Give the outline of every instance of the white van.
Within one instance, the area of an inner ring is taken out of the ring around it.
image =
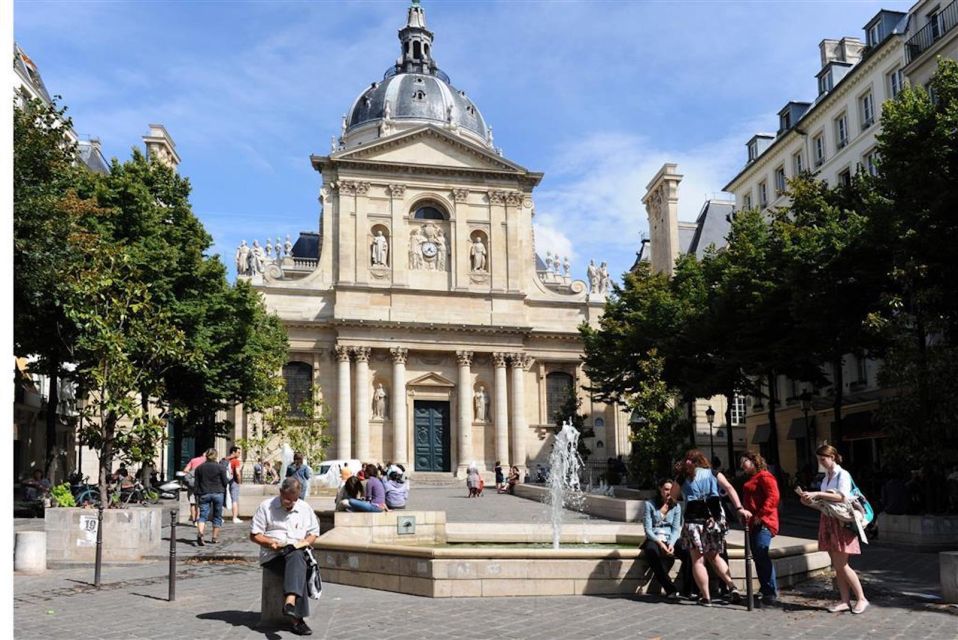
[[[314,477],[311,482],[311,486],[316,486],[337,488],[342,484],[341,476],[341,472],[344,466],[348,466],[349,470],[355,475],[361,468],[361,462],[357,459],[342,460],[338,459],[322,461],[314,471]]]

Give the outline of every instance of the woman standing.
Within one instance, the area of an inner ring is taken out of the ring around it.
[[[768,470],[765,460],[759,453],[747,452],[740,458],[740,467],[748,478],[743,487],[744,515],[747,519],[749,527],[748,531],[760,585],[762,604],[767,606],[777,604],[777,589],[775,568],[769,556],[769,550],[772,538],[777,535],[779,527],[778,514],[780,496],[776,480]]]
[[[668,574],[675,560],[676,554],[675,545],[681,533],[681,511],[672,496],[673,481],[667,477],[658,482],[658,491],[654,501],[648,499],[644,503],[644,524],[646,539],[642,546],[643,556],[651,568],[656,579],[665,591],[666,596],[670,599],[678,599],[678,590]]]
[[[841,599],[839,603],[828,608],[833,613],[849,611],[855,614],[863,613],[870,604],[865,597],[858,576],[848,563],[850,555],[857,555],[861,553],[859,540],[855,532],[845,526],[840,520],[830,517],[823,512],[820,518],[818,541],[819,551],[828,551],[835,572]],[[814,500],[833,502],[848,502],[851,496],[852,484],[851,474],[840,466],[841,456],[832,445],[824,445],[815,450],[819,465],[827,472],[819,491],[806,491],[801,493],[801,502],[809,507]],[[856,603],[852,608],[850,601],[850,595],[855,595]]]
[[[720,555],[725,550],[725,536],[728,529],[721,503],[719,487],[724,489],[741,517],[744,511],[737,492],[721,472],[713,476],[707,457],[700,451],[695,449],[687,451],[682,468],[681,494],[686,501],[685,516],[682,538],[690,552],[693,578],[700,592],[699,605],[711,606],[708,573],[705,564],[706,560],[711,564],[717,576],[727,585],[733,602],[740,602],[741,596],[731,577],[728,566]],[[679,489],[673,485],[673,497],[677,497]]]
[[[468,467],[466,481],[468,492],[467,497],[471,498],[474,497],[479,497],[481,494],[481,477],[479,472],[475,465],[473,464]]]

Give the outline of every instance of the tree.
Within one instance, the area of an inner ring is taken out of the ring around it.
[[[314,385],[311,390],[311,395],[297,407],[293,407],[290,403],[283,379],[278,377],[274,382],[273,393],[265,403],[271,405],[262,413],[262,438],[251,441],[254,445],[258,445],[263,449],[271,445],[287,444],[295,451],[300,451],[310,463],[318,463],[325,459],[326,451],[332,440],[328,433],[329,423],[329,412],[327,406],[319,399],[320,388]]]

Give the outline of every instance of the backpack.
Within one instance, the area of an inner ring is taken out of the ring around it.
[[[853,478],[850,475],[852,504],[862,512],[864,516],[863,520],[866,526],[871,525],[875,518],[875,513],[873,507],[865,496],[857,486]]]

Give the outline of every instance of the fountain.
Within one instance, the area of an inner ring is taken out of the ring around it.
[[[570,508],[577,510],[574,502],[581,502],[580,476],[582,461],[578,451],[580,432],[566,420],[556,435],[549,461],[551,470],[548,479],[548,487],[547,502],[550,506],[550,519],[552,526],[552,548],[559,550],[563,515],[563,509]]]

